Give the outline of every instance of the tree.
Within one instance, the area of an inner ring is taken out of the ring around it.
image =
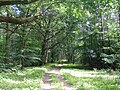
[[[0,52],[1,58],[1,62],[5,65],[4,59],[7,63],[11,62],[15,65],[28,66],[36,65],[37,66],[51,62],[55,62],[60,59],[66,59],[70,63],[81,63],[85,65],[89,65],[91,67],[99,67],[97,68],[105,67],[108,65],[115,65],[114,62],[118,61],[119,53],[119,31],[117,27],[118,25],[118,15],[115,14],[119,14],[118,12],[118,2],[113,0],[86,0],[68,1],[70,0],[60,1],[48,0],[44,1],[34,0],[18,0],[16,1],[13,0],[9,1],[0,1],[0,30],[1,28],[0,35],[1,35],[0,40],[2,48]]]
[[[8,16],[0,15],[0,22],[4,22],[18,24],[22,24],[31,22],[37,19],[40,15],[40,14],[30,17],[24,18],[16,18]],[[22,4],[23,5],[33,3],[39,0],[22,0],[24,1],[18,0],[16,1],[12,0],[14,1],[10,0],[12,1],[0,1],[0,9],[2,5],[3,6],[8,5],[13,5]],[[41,2],[42,4],[42,1]]]

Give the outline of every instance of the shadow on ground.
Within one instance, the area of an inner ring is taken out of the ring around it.
[[[93,70],[93,68],[88,66],[79,65],[73,64],[62,64],[60,67],[63,69],[78,69],[89,70]]]

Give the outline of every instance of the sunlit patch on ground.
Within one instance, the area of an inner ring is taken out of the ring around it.
[[[62,69],[61,72],[62,75],[67,82],[68,83],[74,87],[79,89],[77,90],[120,90],[120,79],[119,75],[115,74],[111,75],[103,71],[99,71],[98,69],[98,71],[82,70],[76,69],[78,70],[74,69],[76,70],[72,69]]]
[[[13,73],[0,73],[0,89],[3,90],[41,90],[41,88],[40,84],[44,83],[43,82],[42,79],[44,74],[47,69],[45,68],[35,67],[31,67],[33,68],[25,68],[24,70]]]
[[[47,72],[46,72],[44,80],[45,81],[43,85],[42,86],[43,89],[46,90],[78,90],[76,88],[72,88],[71,85],[67,84],[66,82],[62,77],[60,73],[61,66],[64,66],[61,64],[56,65],[54,68],[53,68]]]
[[[50,90],[51,88],[49,84],[49,83],[45,84],[41,84],[41,88],[44,90]]]
[[[120,76],[116,75],[112,75],[106,74],[105,72],[101,72],[87,71],[83,70],[85,71],[78,71],[66,69],[62,69],[61,72],[64,73],[68,73],[72,75],[72,76],[81,77],[96,77],[109,78],[118,78]]]

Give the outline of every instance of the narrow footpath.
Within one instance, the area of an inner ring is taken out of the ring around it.
[[[44,80],[43,90],[52,90],[53,89],[51,85],[50,79],[50,75],[53,74],[55,74],[58,79],[59,79],[61,83],[63,83],[64,86],[62,90],[77,90],[77,89],[72,87],[72,86],[68,84],[60,74],[61,65],[57,65],[59,66],[56,66],[50,70],[45,73]],[[54,71],[54,72],[53,73],[53,71]],[[55,89],[54,88],[54,90],[55,90]]]

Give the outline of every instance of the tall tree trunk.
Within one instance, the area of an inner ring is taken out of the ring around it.
[[[43,40],[42,45],[41,49],[42,47],[41,52],[41,59],[43,63],[44,64],[48,63],[48,55],[47,44],[46,40]]]
[[[25,47],[25,37],[24,39],[25,35],[25,31],[23,27],[22,33],[23,33],[20,37],[20,60],[19,64],[21,67],[21,69],[23,69],[25,57],[24,58],[25,55],[25,51],[24,53]]]

